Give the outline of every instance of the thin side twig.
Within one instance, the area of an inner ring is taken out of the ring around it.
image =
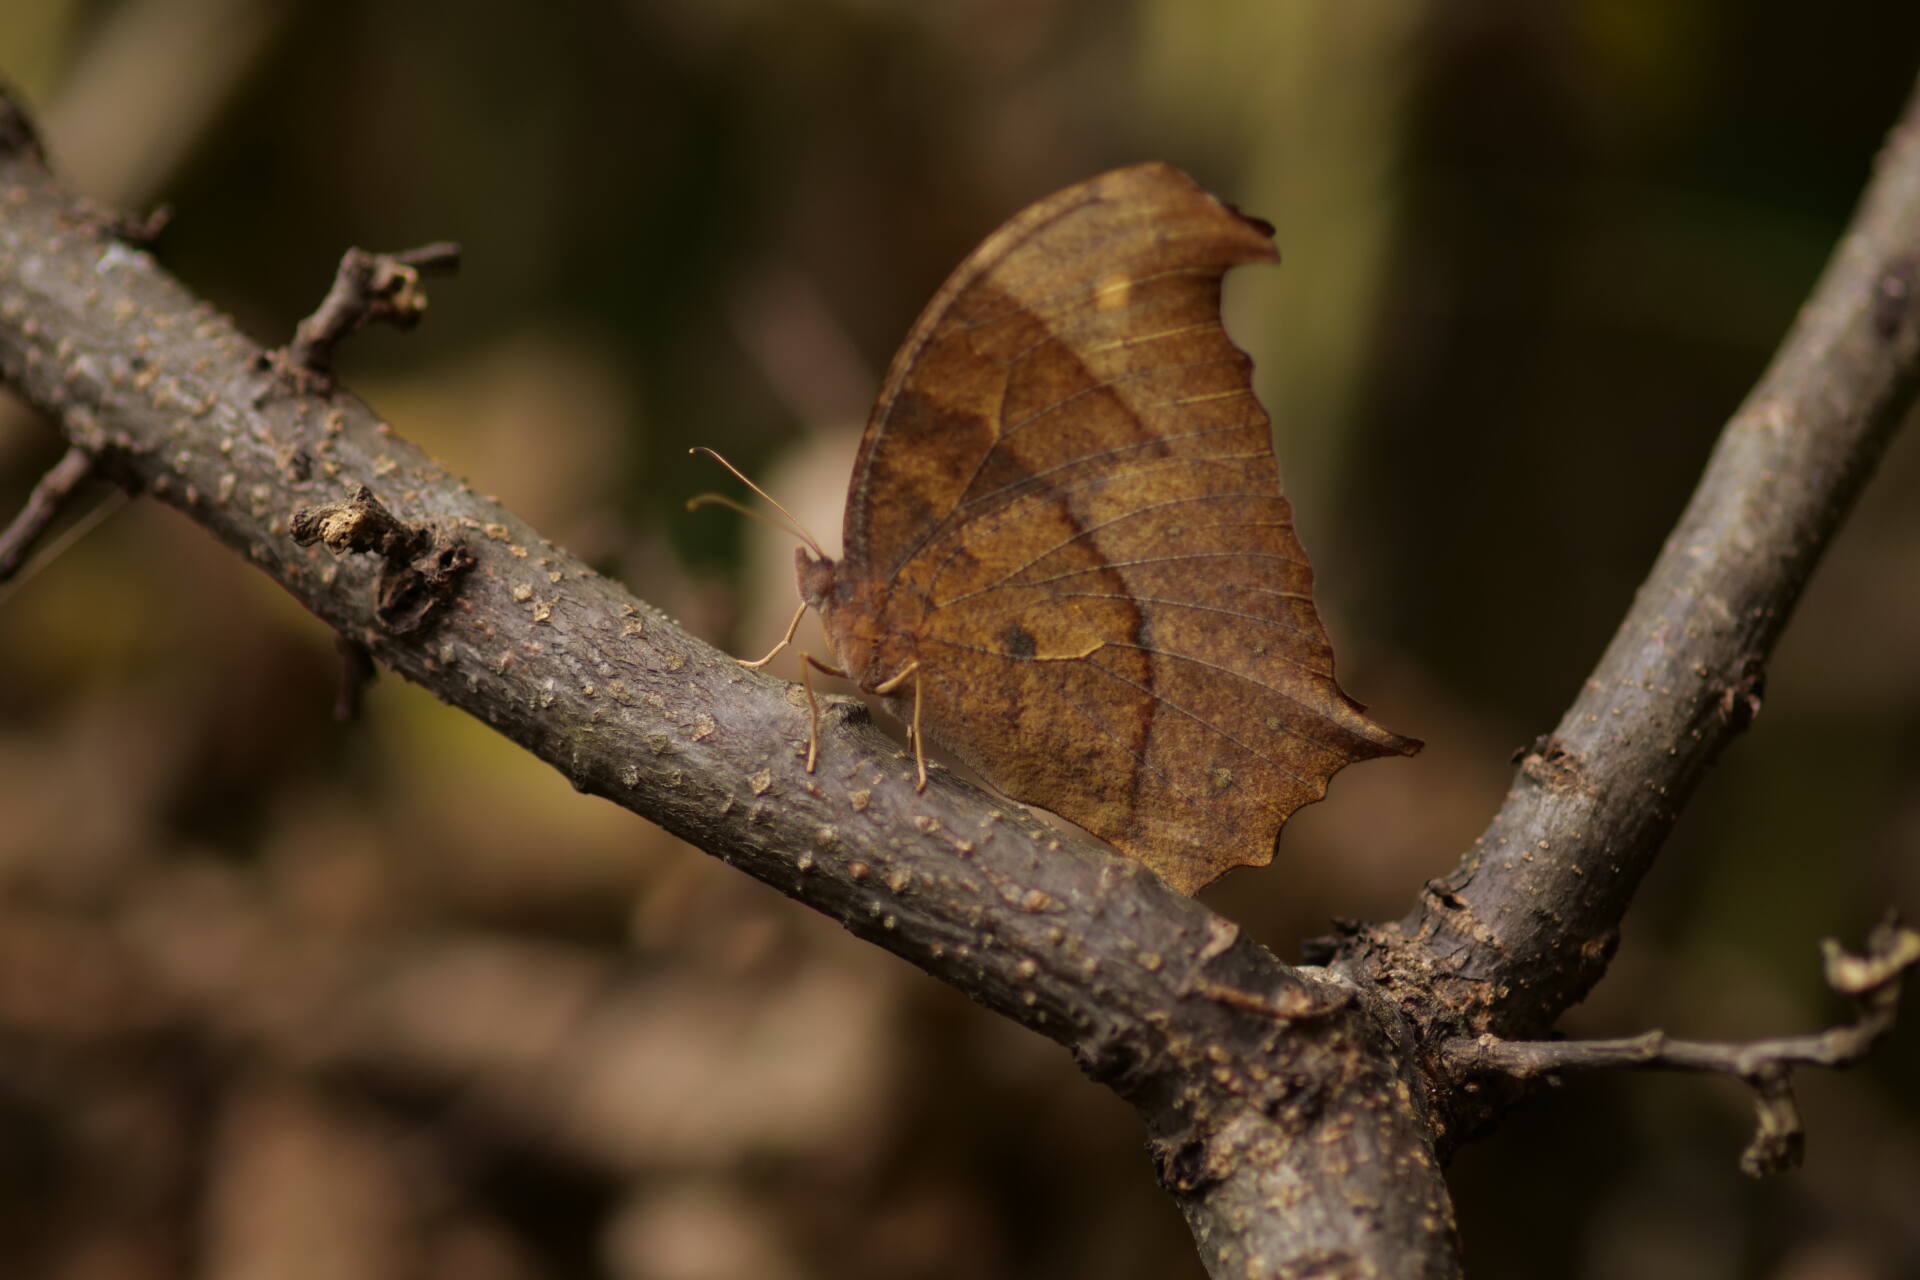
[[[366,646],[343,635],[336,634],[336,648],[340,661],[340,680],[333,711],[335,722],[349,723],[359,719],[367,688],[376,680],[378,670],[371,653]]]
[[[1816,1033],[1739,1042],[1680,1040],[1655,1029],[1637,1036],[1610,1039],[1525,1041],[1502,1039],[1490,1033],[1447,1041],[1441,1047],[1441,1060],[1458,1078],[1498,1074],[1525,1080],[1567,1072],[1609,1069],[1664,1069],[1726,1074],[1740,1078],[1755,1090],[1759,1125],[1741,1163],[1753,1175],[1779,1172],[1798,1164],[1805,1135],[1792,1094],[1792,1069],[1797,1066],[1844,1067],[1860,1060],[1895,1023],[1905,975],[1920,961],[1920,934],[1889,921],[1872,931],[1864,955],[1849,955],[1830,939],[1823,946],[1828,984],[1856,1005],[1854,1021]]]
[[[448,275],[459,268],[460,247],[452,242],[437,242],[397,253],[376,253],[353,247],[344,253],[331,287],[317,309],[299,324],[294,337],[283,353],[284,369],[323,386],[331,381],[335,348],[345,337],[374,321],[382,321],[404,329],[418,323],[428,303],[420,284],[422,275]]]
[[[11,579],[26,562],[35,545],[71,502],[76,491],[95,471],[93,455],[78,446],[69,448],[62,458],[41,477],[29,494],[19,513],[0,534],[0,583]]]

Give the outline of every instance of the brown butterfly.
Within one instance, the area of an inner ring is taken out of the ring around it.
[[[1190,894],[1229,868],[1270,862],[1280,825],[1348,762],[1420,748],[1369,720],[1334,681],[1332,648],[1311,601],[1311,573],[1279,485],[1268,420],[1250,388],[1251,361],[1225,335],[1218,310],[1222,275],[1234,264],[1277,261],[1269,228],[1219,202],[1174,168],[1157,162],[1116,170],[1064,190],[1016,215],[967,258],[930,302],[894,360],[861,442],[845,514],[845,554],[838,563],[804,547],[796,554],[802,606],[818,609],[843,672],[808,661],[883,696],[908,724],[925,786],[924,740],[939,742],[1004,792],[1072,819]]]

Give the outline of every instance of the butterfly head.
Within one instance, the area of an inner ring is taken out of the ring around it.
[[[840,666],[863,688],[872,688],[905,662],[894,650],[900,648],[899,637],[891,636],[879,613],[872,584],[855,573],[846,573],[846,565],[802,547],[796,549],[796,576],[801,599],[820,615],[827,639]]]
[[[864,647],[847,634],[848,615],[843,614],[841,607],[847,601],[852,583],[837,575],[838,563],[803,546],[795,549],[796,576],[799,593],[804,603],[820,615],[829,643],[837,659],[851,671],[857,656],[847,651]]]

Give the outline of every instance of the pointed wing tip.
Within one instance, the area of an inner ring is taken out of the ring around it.
[[[1373,759],[1414,756],[1420,753],[1426,745],[1423,740],[1394,733],[1375,722],[1366,720],[1366,731],[1361,737],[1359,749],[1353,752],[1346,765]]]
[[[1370,749],[1354,756],[1356,760],[1395,755],[1410,756],[1418,754],[1426,745],[1423,740],[1395,733],[1379,723],[1368,714],[1367,706],[1336,687],[1339,710],[1332,718]]]
[[[1235,204],[1215,197],[1223,208],[1266,239],[1271,242],[1277,233],[1275,225],[1263,218],[1245,212]],[[1274,256],[1278,258],[1277,248]]]
[[[1246,262],[1267,261],[1278,262],[1281,254],[1272,242],[1277,230],[1272,223],[1244,212],[1234,204],[1220,198],[1176,165],[1162,160],[1150,160],[1112,170],[1095,178],[1090,182],[1111,186],[1132,186],[1178,190],[1185,194],[1203,199],[1232,220],[1232,229],[1244,233],[1241,237]]]

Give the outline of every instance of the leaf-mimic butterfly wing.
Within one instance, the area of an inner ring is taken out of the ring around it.
[[[1018,215],[973,252],[931,301],[894,361],[862,441],[846,510],[844,559],[834,564],[801,554],[801,582],[849,676],[867,690],[889,685],[902,700],[918,695],[923,730],[1011,796],[1057,812],[1146,863],[1176,888],[1190,893],[1231,867],[1269,862],[1280,826],[1295,809],[1323,796],[1329,776],[1352,761],[1419,748],[1369,720],[1334,682],[1332,649],[1311,601],[1311,574],[1282,495],[1266,416],[1250,388],[1250,361],[1224,334],[1219,307],[1222,274],[1235,264],[1276,261],[1269,229],[1219,203],[1173,167],[1152,163],[1111,172],[1054,195]]]

